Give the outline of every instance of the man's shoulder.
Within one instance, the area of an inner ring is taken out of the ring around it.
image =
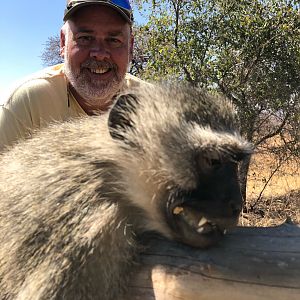
[[[63,84],[64,79],[63,64],[51,66],[30,75],[18,81],[11,87],[7,90],[3,96],[3,100],[2,101],[4,105],[7,104],[15,98],[20,96],[24,94],[24,95],[34,93],[38,93],[43,92],[46,86],[53,88],[55,88],[56,85]]]
[[[50,66],[43,69],[39,71],[32,74],[29,78],[34,79],[46,79],[64,75],[64,64],[59,64],[51,66]]]

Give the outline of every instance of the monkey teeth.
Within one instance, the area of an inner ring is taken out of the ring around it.
[[[204,217],[202,217],[199,221],[198,223],[198,227],[201,227],[209,221]]]
[[[215,228],[216,228],[216,225],[212,223],[202,215],[199,219],[199,212],[193,209],[186,207],[185,207],[178,206],[173,209],[173,214],[178,216],[180,215],[185,222],[190,226],[195,229],[198,233],[202,233],[209,232]]]
[[[197,230],[198,233],[203,233],[204,231],[204,227],[199,227]]]
[[[177,215],[183,212],[184,208],[183,210],[183,207],[175,207],[173,210],[173,214],[176,215]]]

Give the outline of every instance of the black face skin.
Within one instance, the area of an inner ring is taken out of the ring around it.
[[[198,187],[194,190],[189,191],[185,191],[175,187],[169,194],[168,201],[165,211],[167,221],[174,234],[176,239],[191,246],[204,248],[215,244],[223,235],[225,230],[235,226],[242,208],[242,198],[239,185],[237,171],[237,163],[233,161],[226,161],[228,162],[218,163],[209,170],[204,172],[200,171]],[[204,224],[201,226],[197,225],[201,219]]]

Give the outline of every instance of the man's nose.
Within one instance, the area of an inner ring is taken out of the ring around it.
[[[91,57],[98,60],[103,60],[110,57],[110,52],[108,48],[102,43],[96,43],[91,47],[90,52],[90,57]]]

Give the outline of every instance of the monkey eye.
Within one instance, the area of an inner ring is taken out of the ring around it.
[[[210,162],[211,167],[215,168],[219,168],[222,164],[220,159],[211,159]]]
[[[219,169],[222,165],[222,161],[221,158],[216,155],[212,154],[212,156],[207,155],[203,155],[199,154],[198,159],[198,166],[201,171],[205,173],[211,172],[211,171]]]

